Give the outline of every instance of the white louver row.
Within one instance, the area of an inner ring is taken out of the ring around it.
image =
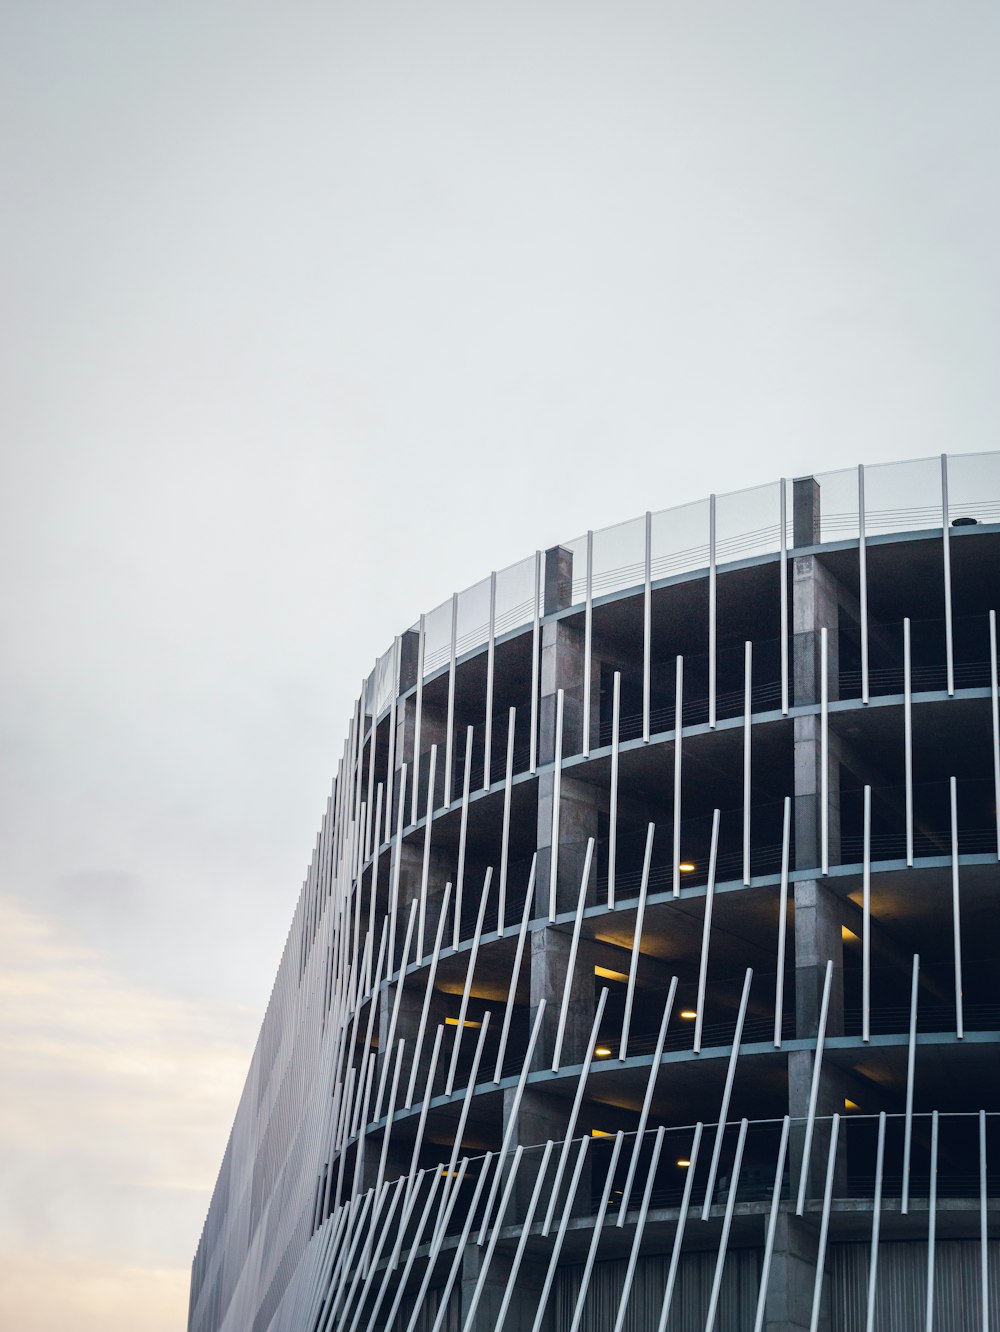
[[[996,610],[1000,604],[1000,455],[980,453],[808,476],[653,514],[550,548],[454,596],[398,638],[362,685],[193,1266],[188,1332],[689,1332],[1000,1330],[1000,701]]]

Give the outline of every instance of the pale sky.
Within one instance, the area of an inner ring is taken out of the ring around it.
[[[811,470],[997,446],[1000,417],[1000,9],[990,0],[729,3],[386,0],[381,4],[246,0],[4,0],[0,5],[0,440],[0,568],[3,585],[0,738],[0,1324],[22,1332],[184,1329],[190,1261],[360,681],[395,635],[455,590],[555,540],[690,498]]]

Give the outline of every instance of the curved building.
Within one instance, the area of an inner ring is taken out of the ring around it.
[[[189,1332],[690,1332],[1000,1330],[1000,737],[996,608],[1000,602],[1000,453],[945,457],[810,476],[652,514],[547,550],[488,578],[419,619],[376,664],[356,706],[193,1267]]]

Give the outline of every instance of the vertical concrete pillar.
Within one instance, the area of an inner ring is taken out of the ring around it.
[[[517,1239],[512,1239],[508,1249],[498,1245],[489,1267],[485,1287],[480,1297],[472,1327],[473,1332],[495,1332],[501,1305],[510,1284],[512,1260]],[[520,1267],[504,1324],[506,1329],[528,1329],[532,1327],[545,1274],[545,1265],[524,1259]],[[465,1326],[473,1294],[479,1280],[485,1256],[485,1247],[468,1244],[463,1257],[461,1295],[461,1327]],[[542,1323],[542,1332],[551,1332],[553,1325],[551,1311]]]
[[[514,1195],[516,1202],[515,1217],[524,1218],[537,1176],[537,1168],[546,1142],[551,1141],[556,1145],[549,1165],[547,1185],[543,1188],[536,1220],[542,1220],[550,1203],[558,1156],[566,1131],[570,1101],[527,1086],[521,1099],[511,1147],[522,1145],[530,1154],[522,1164]],[[588,1160],[581,1176],[574,1213],[586,1213],[590,1200],[590,1164]],[[572,1174],[572,1161],[564,1174],[556,1204],[556,1215],[560,1215],[565,1202]],[[503,1128],[509,1123],[515,1089],[508,1088],[504,1090],[503,1109]],[[589,1132],[589,1123],[580,1121],[576,1130],[576,1138]]]
[[[794,922],[796,1037],[809,1040],[816,1037],[828,961],[833,961],[833,978],[826,1027],[827,1037],[843,1033],[843,907],[824,879],[816,877],[794,883]],[[836,700],[839,690],[839,628],[843,589],[815,555],[795,555],[792,564],[792,635],[793,698],[796,707],[821,703],[822,629],[827,629],[827,667],[828,699]],[[798,869],[819,869],[822,859],[822,804],[825,783],[829,858],[831,865],[840,861],[840,751],[837,736],[828,733],[825,774],[821,716],[813,714],[793,718],[795,841],[795,864]],[[820,541],[820,487],[809,477],[794,482],[793,523],[795,547],[807,547]],[[788,1053],[789,1114],[802,1121],[807,1114],[813,1078],[814,1054],[807,1050]],[[827,1057],[823,1064],[816,1109],[819,1118],[844,1109],[844,1082]],[[818,1125],[811,1152],[810,1190],[814,1192],[825,1168],[828,1129]],[[793,1193],[797,1188],[802,1158],[803,1132],[800,1124],[792,1129],[789,1152]]]
[[[598,816],[607,799],[605,792],[565,776],[561,780],[556,905],[557,913],[575,912],[578,905],[589,838],[595,840],[595,853],[587,886],[587,904],[596,901]],[[572,940],[572,926],[567,922],[557,927],[547,926],[532,933],[530,961],[531,1022],[543,997],[546,1006],[535,1058],[536,1068],[549,1066],[553,1058]],[[561,1064],[579,1063],[584,1055],[594,1014],[595,992],[593,968],[587,960],[585,948],[578,953],[569,994],[561,1057]],[[545,917],[549,910],[554,788],[550,774],[539,778],[535,915]]]
[[[827,629],[828,698],[837,699],[840,586],[814,555],[794,557],[792,568],[792,659],[795,706],[817,704],[821,701],[822,629]],[[795,920],[797,1036],[814,1036],[827,960],[834,960],[835,978],[828,1029],[832,1034],[842,1030],[842,953],[840,905],[819,879],[795,883]],[[840,860],[840,833],[839,748],[835,736],[829,736],[824,774],[821,717],[815,714],[795,717],[793,721],[796,869],[819,867],[821,860],[822,801],[825,778],[829,856],[831,864]],[[820,487],[811,476],[794,481],[793,504],[794,543],[799,548],[820,541]]]
[[[399,771],[406,763],[407,773],[406,808],[403,821],[405,826],[410,822],[409,815],[412,794],[411,786],[414,752],[416,712],[416,699],[414,695],[404,699],[400,697],[417,684],[419,660],[419,633],[415,630],[407,630],[400,639],[399,678],[398,692],[400,696],[395,714],[393,797],[393,806],[390,812],[390,827],[395,830],[400,800]]]
[[[406,1041],[400,1084],[401,1094],[405,1094],[416,1049],[415,1044],[426,984],[426,974],[418,973],[404,981],[391,1052],[387,1047],[389,1025],[398,987],[390,984],[381,993],[378,1021],[379,1045],[379,1074],[382,1060],[388,1057],[395,1058],[395,1047],[401,1037]],[[419,840],[403,843],[400,852],[400,922],[397,929],[395,954],[397,962],[401,954],[410,902],[418,898],[422,873],[422,846]],[[453,876],[453,869],[446,853],[436,850],[432,847],[429,869],[424,942],[425,954],[433,947],[440,918],[444,886]],[[435,1027],[444,1019],[448,1004],[442,995],[432,992],[431,1001],[418,1073],[418,1086],[422,1089],[432,1047]],[[407,965],[415,960],[417,927],[415,923]]]
[[[545,999],[545,1009],[534,1058],[534,1068],[550,1067],[553,1059],[571,945],[571,934],[563,928],[546,927],[531,934],[530,983],[531,1019],[533,1023],[541,1000]],[[596,992],[594,972],[585,948],[580,948],[572,975],[560,1059],[561,1067],[582,1063],[593,1022]]]
[[[400,638],[399,673],[399,682],[398,691],[401,695],[416,685],[419,662],[419,631],[411,629],[404,632]]]
[[[398,811],[399,789],[399,771],[405,762],[407,768],[406,809],[404,813],[404,826],[409,823],[409,812],[411,797],[410,783],[413,765],[415,733],[416,705],[415,695],[398,701],[396,712],[396,729],[394,753],[394,808],[392,812],[394,831],[396,818]]]
[[[433,705],[425,696],[422,701],[419,743],[420,747],[420,761],[418,778],[417,819],[423,818],[426,810],[429,770],[429,752],[433,744],[438,746],[435,783],[435,809],[440,807],[445,787],[445,762],[447,727],[446,710]],[[395,768],[393,810],[392,815],[394,828],[399,806],[399,770],[403,764],[407,764],[407,779],[403,825],[409,826],[413,797],[413,778],[416,736],[416,696],[411,695],[398,703],[396,714]]]
[[[792,562],[793,632],[793,700],[798,705],[820,702],[821,639],[820,630],[825,627],[828,632],[828,675],[829,697],[836,700],[839,690],[839,659],[838,642],[842,592],[837,582],[815,556],[795,556]]]
[[[584,634],[582,628],[564,621],[552,621],[541,625],[539,733],[539,764],[547,764],[553,761],[555,750],[557,693],[561,689],[564,695],[562,744],[562,758],[580,753],[582,741],[582,708],[584,661]]]
[[[522,1145],[527,1148],[545,1144],[549,1139],[557,1143],[565,1136],[569,1102],[564,1103],[548,1092],[526,1087],[521,1099],[517,1122],[512,1142],[513,1146]],[[516,1089],[509,1087],[504,1090],[503,1117],[505,1129],[508,1122]]]
[[[572,603],[573,563],[573,553],[565,547],[556,546],[545,551],[543,601],[542,614],[547,616],[569,607]]]
[[[818,1239],[814,1223],[797,1217],[784,1207],[778,1214],[769,1280],[764,1327],[766,1332],[807,1332],[810,1327]],[[820,1323],[821,1332],[829,1332],[829,1310],[824,1308]]]
[[[796,1031],[801,1038],[815,1035],[827,961],[833,959],[835,972],[828,1027],[829,1034],[841,1033],[843,1020],[842,914],[839,902],[820,878],[795,883]],[[792,598],[794,699],[796,706],[819,703],[821,695],[820,630],[827,627],[829,698],[836,698],[838,619],[837,584],[813,555],[794,558]],[[821,717],[813,713],[793,718],[795,809],[795,866],[801,869],[821,866],[821,831],[824,779]],[[828,739],[825,779],[830,863],[840,860],[840,753],[836,736]],[[796,505],[802,482],[796,481]]]
[[[556,697],[558,690],[564,690],[563,755],[578,753],[582,736],[582,702],[584,635],[582,626],[551,620],[541,625],[539,701],[539,763],[543,765],[553,762],[555,741]],[[548,617],[568,608],[572,604],[573,553],[562,547],[554,547],[545,552],[543,616]]]
[[[557,913],[575,911],[578,904],[589,839],[594,838],[595,848],[587,894],[587,904],[595,903],[598,862],[597,845],[600,813],[608,808],[607,791],[563,775],[560,784],[558,867],[556,893]],[[536,915],[547,915],[549,910],[554,787],[551,773],[539,777],[537,823],[537,849],[535,911]]]
[[[395,1060],[395,1049],[401,1037],[405,1042],[399,1088],[397,1109],[404,1103],[414,1061],[424,994],[423,978],[410,978],[403,989],[393,1042],[392,1059]],[[446,999],[436,992],[432,992],[416,1078],[415,1099],[422,1099],[433,1048],[436,1028],[444,1021],[448,1007]],[[397,990],[397,985],[389,985],[383,993],[384,1003],[379,1013],[379,1028],[380,1050],[387,1054],[388,1027]],[[441,1078],[435,1077],[435,1091],[443,1089],[443,1071],[451,1054],[451,1044],[454,1038],[455,1028],[447,1028],[438,1067]],[[395,1063],[390,1066],[390,1076]]]
[[[428,887],[425,911],[424,949],[426,955],[433,946],[440,917],[445,885],[450,881],[454,885],[456,870],[451,851],[434,846],[433,833],[428,869]],[[406,841],[400,851],[399,897],[402,921],[405,921],[410,901],[419,899],[423,868],[423,840],[419,836],[414,840]],[[416,926],[409,961],[416,960]],[[450,943],[449,926],[445,925],[444,947]],[[453,920],[454,887],[448,916]]]
[[[794,904],[796,1033],[799,1038],[811,1038],[817,1034],[827,963],[833,961],[833,978],[827,1018],[826,1035],[842,1035],[844,1027],[843,996],[843,911],[841,901],[821,880],[811,879],[794,883]]]
[[[584,638],[583,629],[560,620],[542,624],[539,724],[539,764],[552,766],[555,755],[557,695],[561,689],[564,695],[562,742],[562,759],[579,752],[582,741],[582,699],[584,668]],[[598,836],[598,810],[607,807],[607,793],[561,774],[557,900],[559,912],[571,910],[576,907],[588,838]],[[548,913],[555,774],[550,766],[538,776],[536,913]],[[561,547],[546,552],[545,611],[547,615],[569,604],[572,585],[572,554]]]

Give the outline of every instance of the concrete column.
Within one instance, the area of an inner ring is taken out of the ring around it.
[[[811,1145],[806,1199],[819,1200],[824,1189],[830,1139],[830,1119],[834,1113],[845,1114],[845,1097],[858,1094],[856,1079],[831,1064],[828,1053],[824,1058],[816,1110],[816,1121]],[[791,1127],[788,1155],[792,1202],[796,1200],[800,1180],[805,1130],[804,1123],[807,1113],[812,1080],[814,1053],[808,1050],[788,1052],[789,1112],[797,1121]],[[847,1187],[847,1128],[842,1119],[835,1169],[834,1186],[835,1196],[843,1196]]]
[[[400,638],[399,683],[399,693],[402,694],[416,685],[419,660],[419,631],[410,629],[404,632]]]
[[[546,765],[554,760],[557,692],[562,688],[564,695],[562,751],[563,758],[580,753],[582,742],[582,713],[584,662],[584,633],[582,627],[561,620],[542,624],[541,630],[539,733],[539,762]]]
[[[512,1240],[508,1252],[498,1246],[491,1261],[486,1281],[472,1326],[475,1332],[495,1332],[501,1305],[510,1284],[511,1267],[516,1240]],[[545,1263],[531,1261],[526,1257],[521,1264],[504,1325],[507,1330],[526,1330],[532,1327],[545,1274]],[[485,1247],[468,1244],[463,1257],[461,1294],[462,1300],[460,1326],[464,1327],[473,1294],[479,1279],[485,1257]],[[542,1324],[542,1332],[550,1332],[553,1326],[551,1310],[555,1303],[554,1298],[549,1299],[550,1310]]]
[[[420,819],[426,810],[429,752],[432,745],[438,745],[436,784],[436,803],[443,798],[445,756],[447,732],[447,710],[430,703],[425,694],[421,707],[419,792],[417,810]],[[411,695],[398,704],[396,714],[395,768],[397,776],[393,786],[398,800],[398,771],[404,762],[407,766],[406,810],[404,814],[404,826],[410,823],[409,815],[412,799],[412,778],[415,752],[416,728],[416,695]]]
[[[843,904],[822,878],[814,878],[794,883],[794,921],[796,1037],[804,1040],[816,1038],[827,964],[833,961],[833,977],[826,1029],[827,1037],[842,1034],[844,1026],[843,971]],[[828,697],[833,702],[839,695],[839,619],[848,595],[815,555],[795,555],[792,564],[792,669],[795,706],[817,704],[821,701],[822,629],[826,628]],[[795,866],[801,870],[820,866],[822,858],[822,791],[826,781],[829,860],[832,865],[840,861],[840,746],[835,734],[828,735],[827,771],[824,775],[821,718],[817,714],[793,718]],[[783,1217],[786,1254],[771,1281],[787,1281],[791,1303],[798,1299],[795,1273],[804,1262],[808,1268],[805,1310],[779,1303],[780,1316],[769,1312],[768,1329],[808,1327],[811,1302],[813,1259],[803,1251],[816,1243],[794,1218]],[[809,477],[794,482],[793,511],[794,545],[801,548],[820,542],[820,487]],[[808,1050],[788,1053],[788,1113],[800,1121],[807,1117],[815,1054]],[[820,1119],[844,1110],[845,1080],[825,1055],[815,1111]],[[809,1187],[811,1196],[822,1189],[830,1129],[818,1123],[811,1148]],[[801,1123],[794,1125],[788,1150],[793,1197],[801,1169],[804,1130]]]
[[[545,1144],[549,1140],[560,1141],[565,1133],[569,1103],[543,1090],[526,1087],[521,1099],[517,1123],[512,1141],[512,1146],[522,1145],[527,1148]],[[503,1122],[506,1129],[516,1089],[508,1086],[503,1093]]]
[[[795,801],[795,868],[813,868],[821,865],[821,804],[823,785],[821,733],[821,718],[815,714],[793,718]],[[841,851],[840,790],[840,746],[836,735],[830,734],[828,742],[827,772],[828,843],[830,864],[839,864]]]
[[[797,882],[794,886],[796,970],[796,1032],[799,1037],[815,1036],[827,960],[833,960],[835,972],[827,1033],[838,1034],[843,1030],[843,988],[842,913],[839,901],[820,879]],[[827,626],[830,698],[836,697],[838,609],[837,584],[813,556],[795,557],[793,569],[793,669],[796,705],[815,703],[820,700],[820,629]],[[820,865],[823,777],[823,759],[820,716],[810,715],[793,718],[793,759],[795,794],[795,868],[812,868]],[[840,860],[840,753],[836,735],[829,737],[826,775],[829,852],[831,864]]]
[[[534,1068],[551,1067],[571,945],[571,934],[563,928],[546,927],[531,934],[530,977],[531,1022],[534,1022],[540,1000],[545,998],[545,1010],[534,1058]],[[581,946],[572,978],[560,1059],[561,1066],[579,1064],[583,1060],[593,1021],[596,991],[593,969],[586,948]]]
[[[397,1108],[404,1103],[414,1060],[425,986],[426,977],[410,977],[403,990],[393,1041],[392,1059],[395,1059],[395,1049],[401,1037],[405,1042],[399,1087]],[[449,1005],[443,995],[432,992],[419,1062],[415,1087],[415,1101],[422,1100],[437,1027],[444,1022]],[[379,1014],[379,1027],[380,1049],[385,1052],[388,1028],[397,987],[393,984],[385,990],[385,1002]],[[447,1027],[438,1064],[440,1076],[435,1078],[435,1091],[443,1090],[444,1074],[451,1051],[456,1029]]]
[[[839,662],[838,639],[842,591],[837,582],[815,556],[795,556],[793,561],[792,603],[793,663],[793,691],[795,705],[818,703],[820,699],[820,674],[821,628],[828,629],[828,678],[830,699],[837,699]]]
[[[843,912],[841,900],[820,880],[805,880],[794,883],[794,905],[796,1037],[808,1039],[816,1036],[828,960],[834,963],[826,1035],[842,1035],[844,1027],[843,996]]]
[[[582,628],[563,621],[553,621],[542,625],[539,725],[539,764],[545,766],[554,762],[557,698],[560,689],[564,696],[562,744],[562,758],[579,753],[582,741],[582,721],[584,662],[584,636]],[[588,837],[597,837],[597,810],[607,807],[607,792],[561,775],[559,879],[557,897],[559,911],[574,909],[577,900]],[[538,912],[548,912],[553,802],[555,775],[551,767],[538,776],[538,794],[536,898]],[[546,554],[546,613],[550,613],[568,598],[572,580],[572,561],[569,552],[558,550]]]
[[[793,547],[800,547],[813,545],[820,543],[821,531],[820,521],[821,511],[820,507],[821,491],[818,482],[811,476],[796,478],[793,482]]]
[[[411,795],[410,778],[413,762],[415,731],[416,705],[415,695],[399,701],[396,710],[396,732],[394,754],[395,773],[394,778],[394,790],[398,801],[398,773],[404,762],[408,768],[406,798],[409,805]],[[408,810],[404,818],[404,824],[409,823]]]
[[[392,984],[382,991],[377,1022],[379,1037],[379,1076],[381,1072],[381,1061],[388,1056],[395,1057],[395,1047],[400,1037],[407,1041],[400,1081],[400,1093],[405,1094],[413,1059],[426,983],[426,972],[421,972],[407,978],[403,986],[391,1053],[387,1048],[388,1034],[397,986]],[[399,903],[400,916],[396,931],[395,952],[397,963],[401,954],[411,899],[418,898],[422,872],[422,843],[419,839],[402,844],[401,853]],[[426,906],[424,948],[428,955],[433,946],[439,921],[445,883],[453,877],[453,868],[446,853],[435,850],[432,845],[428,881],[428,897]],[[433,1042],[434,1029],[444,1018],[448,1004],[442,995],[432,992],[431,1000],[418,1076],[418,1087],[422,1090]],[[407,965],[415,960],[417,925],[415,921]],[[450,942],[449,927],[446,923],[446,937]]]
[[[782,1208],[777,1219],[774,1247],[769,1275],[765,1322],[765,1332],[808,1332],[810,1325],[818,1239],[814,1223],[797,1217],[789,1210]],[[821,1332],[829,1332],[829,1309],[824,1308],[820,1321]]]
[[[536,1221],[543,1218],[552,1196],[551,1185],[555,1178],[558,1156],[566,1130],[571,1101],[527,1086],[522,1097],[511,1148],[520,1145],[531,1152],[527,1161],[523,1162],[514,1192],[515,1207],[512,1202],[512,1217],[517,1220],[525,1216],[537,1175],[537,1168],[546,1142],[551,1141],[556,1145],[549,1167],[548,1182],[539,1201],[540,1218],[536,1213]],[[577,1194],[578,1201],[573,1214],[586,1212],[590,1198],[590,1161],[585,1164]],[[572,1156],[564,1175],[556,1205],[556,1214],[561,1216],[572,1175],[572,1163],[576,1156]],[[515,1091],[513,1087],[504,1090],[503,1109],[503,1128],[508,1124]],[[589,1122],[582,1120],[577,1126],[576,1137],[584,1136],[589,1130]],[[577,1147],[571,1147],[571,1153],[575,1153]]]
[[[573,553],[565,547],[557,546],[548,549],[545,553],[543,600],[542,614],[547,616],[569,607],[572,603],[573,563]]]
[[[597,842],[600,811],[608,809],[608,792],[564,775],[561,781],[559,820],[559,845],[556,900],[558,913],[575,911],[578,903],[589,838],[595,838],[595,849],[587,895],[588,905],[596,902],[596,887],[598,863]],[[535,914],[547,916],[549,908],[554,782],[551,773],[538,776],[537,853]]]
[[[383,1130],[370,1132],[365,1141],[360,1187],[362,1192],[376,1184],[385,1131],[390,1133],[389,1147],[382,1179],[394,1179],[408,1171],[413,1140],[405,1138],[398,1123],[384,1126]],[[404,1061],[397,1098],[397,1111],[405,1097],[408,1064]],[[387,1113],[392,1071],[390,1068],[381,1112],[384,1119]],[[376,1090],[381,1071],[380,1067],[375,1068],[375,1084]],[[400,1033],[397,1025],[397,1034],[393,1045],[397,1044]],[[373,1099],[370,1112],[375,1111]],[[353,1167],[353,1161],[348,1164]]]
[[[433,946],[440,917],[445,885],[450,881],[453,887],[449,916],[453,921],[454,897],[454,886],[456,871],[451,852],[433,844],[433,834],[428,871],[428,887],[425,916],[424,951],[428,956]],[[419,837],[403,843],[400,854],[399,898],[401,919],[400,934],[405,928],[405,922],[409,901],[419,898],[422,876],[424,840]],[[414,925],[414,939],[411,944],[410,961],[415,960],[417,926]],[[450,926],[446,923],[443,946],[450,944]]]

